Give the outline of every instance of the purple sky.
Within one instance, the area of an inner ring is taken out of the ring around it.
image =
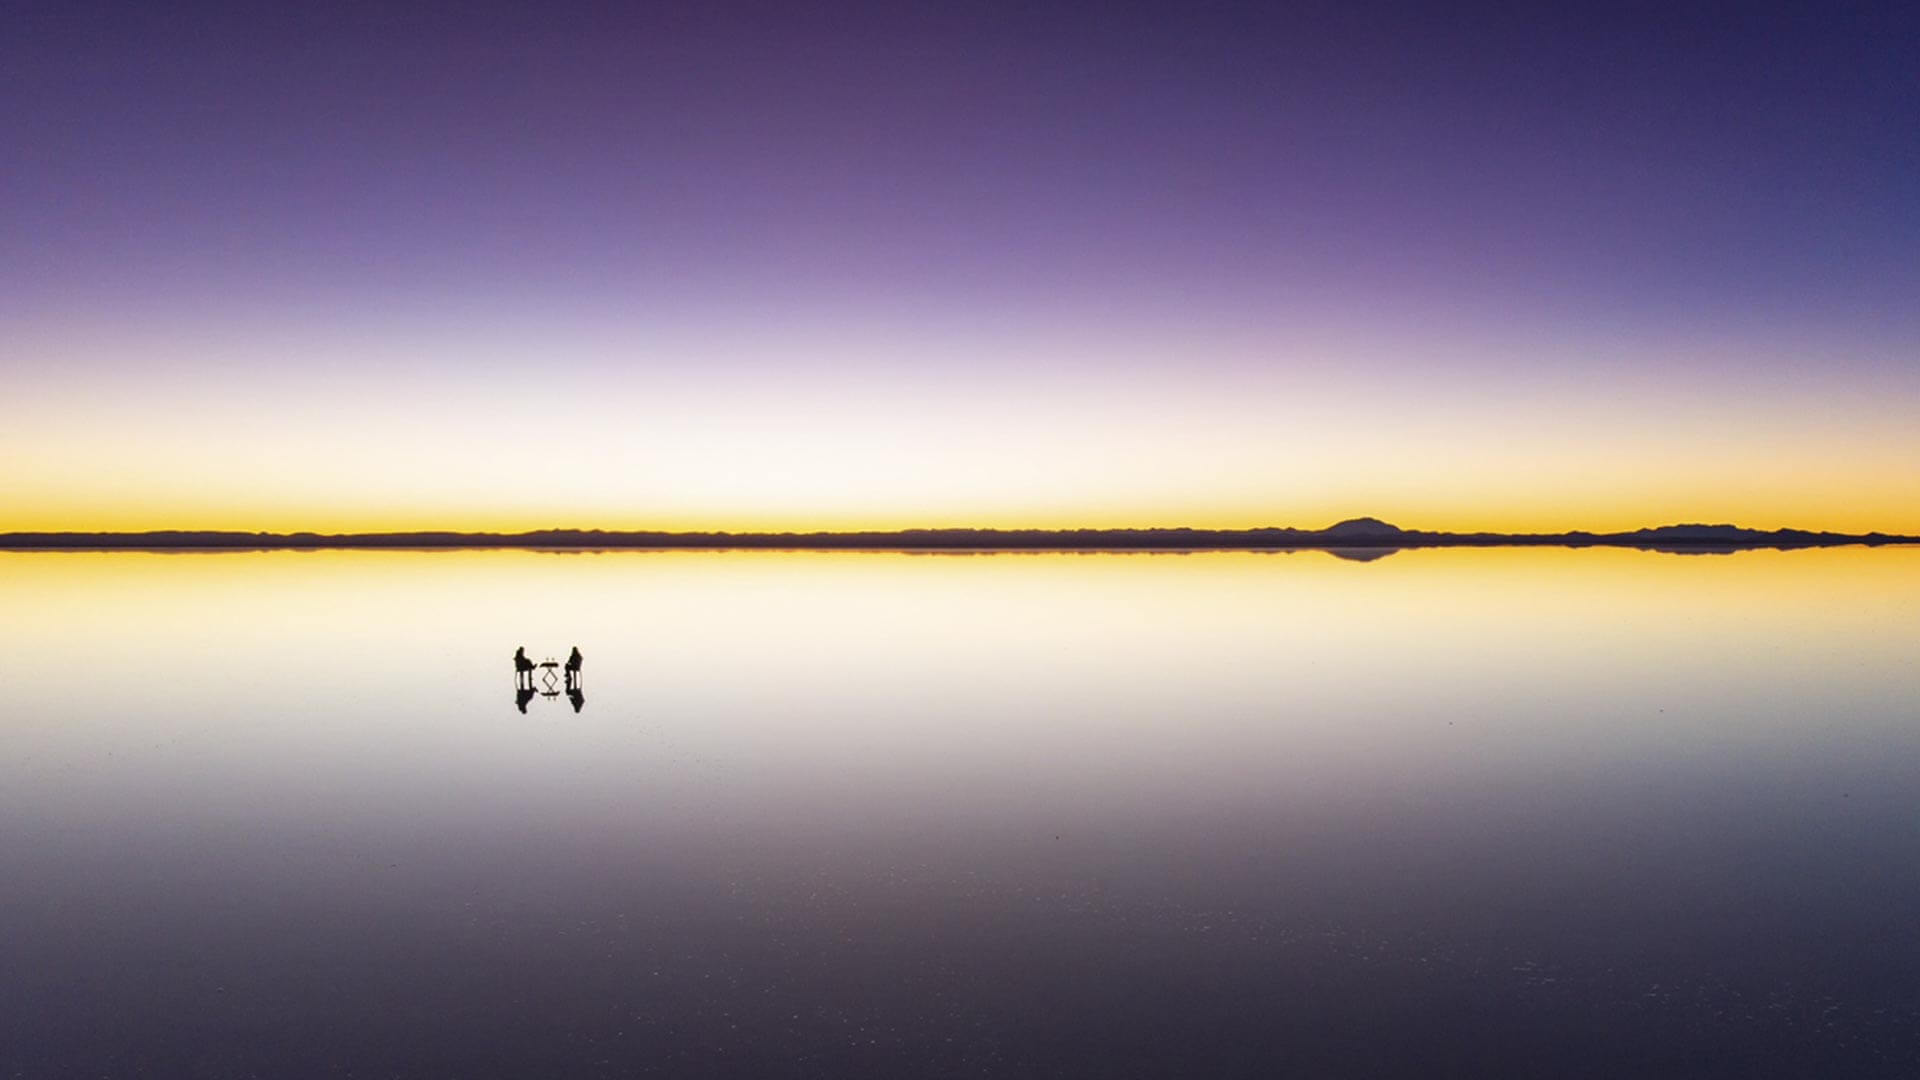
[[[179,399],[206,392],[209,364],[265,387],[253,404],[294,414],[321,367],[366,363],[424,386],[456,389],[533,362],[578,370],[612,396],[692,385],[724,424],[716,371],[831,381],[878,366],[910,387],[978,367],[1048,377],[1153,374],[1167,385],[1270,378],[1327,393],[1311,358],[1420,395],[1472,383],[1555,408],[1669,379],[1697,418],[1717,394],[1740,399],[1742,425],[1812,394],[1826,411],[1913,393],[1920,324],[1920,9],[1913,6],[1631,5],[1459,8],[1257,4],[1077,5],[104,5],[16,3],[0,36],[0,318],[17,329],[0,360],[30,402],[65,408],[72,439],[125,418],[71,385],[112,375]],[[351,342],[412,343],[378,361]]]

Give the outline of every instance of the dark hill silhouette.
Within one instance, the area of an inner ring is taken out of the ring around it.
[[[1749,541],[1766,535],[1760,531],[1727,524],[1702,524],[1690,523],[1639,529],[1634,535],[1653,540],[1668,542],[1682,542],[1737,543]]]
[[[1235,530],[1173,528],[1067,529],[1062,530],[949,528],[882,531],[783,533],[679,532],[552,529],[509,534],[440,531],[340,534],[168,530],[132,533],[78,532],[0,532],[0,550],[178,550],[519,548],[561,550],[656,549],[784,549],[789,550],[1002,551],[1379,549],[1473,546],[1631,547],[1644,550],[1692,552],[1920,543],[1920,537],[1879,533],[1849,534],[1791,529],[1764,531],[1729,525],[1676,524],[1618,533],[1451,533],[1403,529],[1376,518],[1361,516],[1317,531],[1275,526]]]
[[[1334,539],[1379,538],[1396,538],[1405,534],[1405,530],[1376,518],[1370,517],[1359,517],[1342,521],[1321,531],[1320,535]]]

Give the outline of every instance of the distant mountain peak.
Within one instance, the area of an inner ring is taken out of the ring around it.
[[[1726,541],[1730,542],[1748,540],[1765,535],[1759,530],[1728,524],[1681,523],[1640,529],[1634,535],[1657,539],[1704,541]]]
[[[1323,530],[1322,534],[1331,537],[1366,537],[1399,536],[1405,531],[1394,525],[1373,517],[1359,517],[1342,521]]]

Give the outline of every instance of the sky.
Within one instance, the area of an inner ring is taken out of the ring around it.
[[[1609,529],[1684,520],[1920,533],[1920,9],[1910,5],[1512,5],[1216,4],[536,4],[116,5],[11,2],[0,44],[0,529],[812,528],[1318,525],[1365,513],[1421,529]]]

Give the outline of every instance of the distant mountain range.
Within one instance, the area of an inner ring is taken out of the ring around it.
[[[1407,530],[1373,517],[1358,517],[1313,531],[1281,526],[1234,530],[1171,528],[1042,530],[951,528],[807,533],[618,531],[555,529],[506,534],[439,531],[341,534],[198,531],[0,533],[0,550],[216,550],[404,548],[419,549],[492,548],[563,549],[718,549],[994,551],[1371,549],[1383,551],[1408,548],[1529,546],[1620,547],[1687,553],[1752,549],[1920,543],[1920,537],[1881,533],[1852,534],[1789,529],[1766,531],[1725,524],[1675,524],[1615,533],[1462,533]]]

